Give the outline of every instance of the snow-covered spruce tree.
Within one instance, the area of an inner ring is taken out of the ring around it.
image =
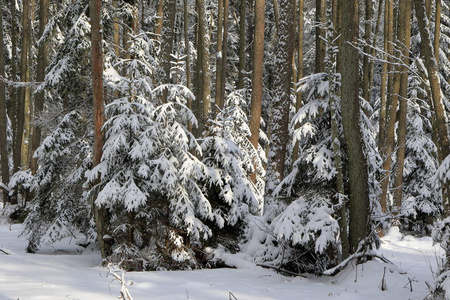
[[[86,131],[86,120],[79,111],[72,111],[62,118],[61,122],[44,140],[34,155],[38,160],[40,167],[34,175],[32,189],[34,196],[27,208],[28,214],[25,220],[25,228],[23,234],[28,235],[28,244],[27,251],[35,252],[42,243],[51,244],[66,237],[82,233],[88,238],[92,237],[92,231],[89,223],[90,218],[85,217],[89,215],[88,203],[81,196],[83,192],[84,174],[89,167],[90,161],[90,151],[89,140],[80,138]]]
[[[263,246],[252,252],[258,262],[267,262],[294,272],[302,272],[321,273],[331,265],[335,264],[339,247],[339,225],[335,216],[338,207],[334,205],[333,197],[335,193],[335,170],[330,117],[330,110],[328,93],[329,87],[327,73],[318,73],[304,78],[300,83],[305,96],[303,105],[295,116],[291,124],[294,140],[300,141],[300,151],[298,160],[293,164],[292,170],[274,192],[278,198],[283,198],[285,203],[280,209],[281,213],[269,224],[265,224],[263,220],[258,226],[264,232],[262,240]]]
[[[441,217],[442,211],[441,199],[437,185],[432,179],[437,172],[438,164],[436,157],[437,150],[432,138],[431,112],[427,102],[419,99],[418,94],[425,94],[423,90],[421,92],[420,82],[416,76],[410,77],[410,87],[409,98],[410,98],[408,114],[408,128],[405,149],[405,164],[403,186],[404,192],[401,211],[401,215],[405,217],[406,221],[402,223],[405,230],[421,233],[431,233],[431,229],[435,221]]]
[[[188,123],[196,125],[196,119],[186,105],[188,98],[193,99],[192,93],[184,86],[173,84],[164,84],[153,89],[152,76],[157,65],[151,54],[151,48],[144,32],[130,37],[130,59],[119,59],[117,63],[111,63],[105,74],[109,74],[108,86],[119,91],[121,96],[106,106],[107,120],[104,127],[106,138],[101,163],[88,173],[88,181],[92,183],[94,178],[101,178],[89,192],[88,197],[99,194],[94,200],[96,205],[106,207],[110,218],[108,232],[112,239],[112,255],[108,258],[115,262],[123,261],[122,266],[127,269],[194,268],[200,263],[196,256],[201,251],[205,241],[213,235],[214,230],[227,224],[236,225],[247,213],[249,208],[245,209],[246,203],[237,203],[231,195],[229,210],[215,205],[208,192],[211,188],[229,184],[229,191],[224,191],[228,195],[234,193],[250,202],[255,199],[252,191],[248,192],[240,184],[239,178],[226,177],[230,182],[224,182],[218,169],[209,167],[196,157],[193,153],[202,154],[200,146],[187,128]],[[167,102],[160,103],[162,93],[166,95]],[[116,69],[122,70],[123,77]]]
[[[90,166],[91,143],[89,131],[91,124],[87,121],[89,96],[87,92],[89,82],[85,79],[89,73],[86,63],[90,47],[90,41],[89,37],[90,27],[86,14],[87,4],[80,1],[75,3],[61,2],[60,9],[49,22],[42,38],[53,37],[53,41],[49,67],[47,69],[45,80],[37,89],[46,92],[46,104],[45,109],[35,122],[41,126],[44,138],[41,145],[34,154],[38,161],[39,167],[34,177],[33,193],[35,197],[27,204],[28,215],[25,221],[25,228],[23,234],[28,235],[29,242],[27,250],[31,252],[36,251],[41,243],[52,243],[62,238],[74,235],[80,232],[88,236],[92,236],[88,206],[82,196],[83,191],[84,173]]]
[[[209,128],[210,134],[201,141],[203,155],[202,160],[205,165],[219,174],[220,179],[214,185],[209,183],[204,187],[206,191],[213,210],[214,220],[208,223],[215,233],[208,243],[216,247],[219,243],[231,252],[238,250],[237,245],[242,234],[241,230],[248,215],[259,215],[262,209],[264,186],[263,176],[264,172],[263,163],[264,159],[254,148],[248,139],[251,135],[246,114],[245,90],[239,90],[230,94],[227,98],[223,109],[219,111],[215,120],[213,120]],[[253,183],[250,176],[255,171],[257,180]]]

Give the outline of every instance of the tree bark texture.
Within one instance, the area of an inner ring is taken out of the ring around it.
[[[101,161],[103,151],[102,150],[104,143],[104,136],[102,130],[104,122],[104,105],[103,82],[103,55],[102,42],[101,19],[101,0],[90,0],[91,35],[92,48],[91,53],[92,79],[93,110],[94,126],[93,167],[97,166]],[[104,235],[106,235],[108,231],[107,213],[106,208],[102,206],[100,207],[95,204],[95,199],[93,199],[92,205],[97,234],[97,240],[99,244],[102,258],[105,259],[110,253],[108,246],[103,239]]]
[[[255,22],[253,54],[252,92],[250,114],[250,130],[251,132],[250,141],[256,150],[258,149],[259,141],[259,134],[261,118],[263,91],[263,73],[264,51],[264,35],[265,13],[265,0],[258,0],[255,4]],[[256,170],[252,175],[253,182],[255,182],[256,176]]]
[[[359,55],[358,50],[351,44],[357,42],[359,35],[359,13],[358,15],[359,4],[357,0],[347,0],[342,2],[342,48],[340,52],[342,61],[341,70],[342,77],[341,90],[341,106],[344,135],[348,153],[349,199],[349,243],[350,253],[354,253],[357,250],[359,242],[368,236],[370,227],[369,218],[368,168],[364,150],[360,121],[359,86],[359,74],[358,70],[359,62]]]
[[[316,36],[315,43],[316,43],[315,47],[316,51],[315,62],[315,73],[320,73],[325,72],[325,65],[326,45],[325,41],[326,37],[326,0],[316,0],[316,14],[315,18],[316,24],[315,23],[316,29]]]
[[[197,0],[198,17],[199,31],[199,46],[201,53],[201,83],[200,87],[201,89],[201,93],[202,113],[201,124],[205,125],[210,116],[211,110],[211,105],[210,70],[209,60],[210,58],[209,44],[210,38],[208,34],[207,27],[207,17],[205,13],[205,0]]]

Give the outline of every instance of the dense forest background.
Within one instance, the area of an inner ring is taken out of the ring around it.
[[[40,246],[77,234],[86,235],[86,243],[97,242],[104,260],[120,262],[125,269],[184,269],[218,265],[211,250],[245,251],[258,260],[294,273],[322,273],[350,256],[368,259],[385,229],[393,225],[417,234],[431,234],[446,247],[450,234],[450,147],[449,143],[450,79],[450,0],[392,0],[368,1],[346,0],[147,0],[78,0],[0,0],[0,144],[3,215],[15,222],[24,222],[29,252],[36,252]]]

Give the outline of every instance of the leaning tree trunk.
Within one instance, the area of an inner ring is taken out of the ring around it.
[[[345,0],[342,4],[342,47],[340,54],[342,62],[341,69],[342,82],[341,83],[341,101],[342,119],[345,141],[347,145],[349,188],[349,207],[350,211],[349,220],[349,248],[351,254],[357,251],[359,242],[368,236],[370,227],[369,216],[368,170],[366,157],[364,153],[363,141],[361,129],[359,94],[359,54],[357,49],[352,44],[357,43],[359,36],[359,16],[358,12],[359,4],[358,0]]]
[[[448,121],[441,93],[438,68],[430,37],[429,22],[425,10],[424,2],[421,0],[414,0],[414,6],[418,23],[419,30],[422,42],[421,45],[421,52],[428,75],[428,79],[430,87],[431,95],[429,95],[432,101],[435,115],[435,121],[433,125],[437,134],[437,145],[438,159],[440,164],[450,153],[450,148],[448,126]],[[449,215],[450,211],[450,183],[448,182],[441,182],[442,196],[446,215]]]

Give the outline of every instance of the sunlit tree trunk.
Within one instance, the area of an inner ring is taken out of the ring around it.
[[[42,41],[38,46],[37,74],[36,82],[43,82],[45,78],[45,70],[47,63],[47,41]],[[39,39],[43,36],[46,24],[47,24],[48,20],[49,4],[49,0],[40,0],[39,5]],[[44,91],[40,91],[35,94],[34,107],[35,105],[34,114],[35,118],[39,117],[39,116],[43,110],[44,102]],[[31,152],[34,153],[40,144],[41,136],[41,130],[40,126],[35,126],[33,131]],[[32,158],[31,165],[31,170],[33,174],[37,171],[37,162],[35,158]]]
[[[104,136],[102,130],[104,122],[104,106],[103,83],[103,56],[102,41],[101,18],[101,0],[90,0],[91,35],[92,48],[91,53],[92,79],[92,83],[94,131],[93,162],[93,167],[97,166],[101,161],[103,151],[102,150],[104,143]],[[108,220],[106,208],[103,206],[98,207],[95,203],[95,199],[93,201],[92,205],[97,234],[97,240],[99,244],[102,258],[104,259],[111,253],[108,245],[103,238],[108,232]]]
[[[21,63],[20,72],[20,82],[29,82],[29,55],[31,39],[30,16],[30,4],[29,0],[23,0],[22,27]],[[17,107],[17,134],[15,140],[13,152],[13,163],[14,167],[13,172],[17,172],[22,165],[22,154],[24,137],[25,121],[25,113],[26,115],[25,106],[28,87],[21,87]]]
[[[381,148],[384,146],[385,128],[386,121],[387,117],[387,110],[386,108],[387,96],[388,70],[388,57],[387,53],[390,51],[388,50],[389,44],[389,18],[390,0],[385,0],[384,26],[384,49],[383,62],[381,83],[380,100],[380,105],[379,128],[379,142],[378,144],[381,152],[385,151]],[[385,210],[385,207],[381,209]]]
[[[161,40],[161,36],[163,24],[163,7],[166,0],[159,0],[158,2],[156,15],[155,34],[157,35],[157,39]]]
[[[252,94],[251,99],[250,122],[250,130],[251,132],[250,141],[256,150],[258,149],[259,141],[259,135],[261,116],[263,92],[263,69],[264,47],[264,34],[265,12],[265,0],[256,0],[255,7],[255,22],[253,54]],[[254,183],[256,179],[256,170],[251,176]]]
[[[244,77],[245,79],[246,56],[246,0],[240,0],[239,13],[239,53],[238,80],[237,89],[243,89],[245,86]]]
[[[414,0],[414,6],[418,23],[419,30],[422,42],[421,45],[421,55],[424,61],[425,66],[427,70],[431,95],[429,95],[432,101],[434,110],[435,118],[433,125],[437,134],[437,144],[438,160],[440,164],[450,153],[448,125],[448,121],[441,93],[437,62],[435,58],[435,53],[432,44],[430,36],[429,22],[426,16],[424,2],[421,0]],[[441,182],[442,196],[446,215],[449,215],[450,209],[450,182]]]
[[[411,14],[412,8],[411,1],[407,0],[399,0],[399,24],[398,28],[400,45],[399,46],[402,51],[402,59],[403,65],[400,69],[401,75],[400,83],[399,100],[398,126],[397,129],[397,161],[395,171],[395,177],[393,186],[394,190],[394,205],[399,213],[400,211],[402,203],[403,188],[402,190],[405,153],[406,134],[408,99],[407,101],[408,83],[408,71],[407,67],[409,64],[409,54],[411,39]]]
[[[434,39],[434,49],[436,61],[437,65],[439,65],[439,54],[440,42],[441,24],[442,0],[436,0],[435,24]]]

